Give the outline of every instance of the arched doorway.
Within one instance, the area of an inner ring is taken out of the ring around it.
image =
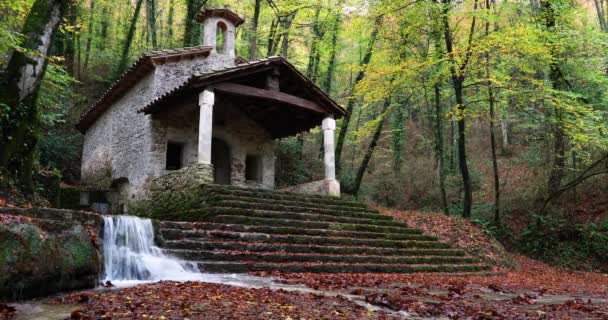
[[[220,139],[214,138],[213,137],[212,142],[211,161],[214,168],[214,183],[217,184],[229,185],[231,181],[231,159],[230,148],[226,142]]]

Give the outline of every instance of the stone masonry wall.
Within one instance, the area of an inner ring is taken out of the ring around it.
[[[121,188],[125,189],[129,199],[122,200],[132,200],[140,198],[145,195],[146,188],[152,179],[164,173],[164,153],[162,147],[166,148],[166,141],[156,131],[157,123],[151,115],[146,115],[136,112],[155,97],[181,84],[194,73],[210,72],[215,69],[234,65],[234,59],[213,53],[207,58],[203,57],[192,59],[188,59],[157,66],[155,70],[140,79],[137,84],[116,101],[85,133],[81,174],[83,183],[100,189],[107,189],[114,186],[112,182],[121,181]]]

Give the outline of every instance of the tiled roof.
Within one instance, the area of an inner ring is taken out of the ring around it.
[[[233,23],[236,28],[243,23],[244,23],[244,19],[239,16],[228,8],[226,7],[210,8],[206,8],[202,7],[200,12],[196,18],[198,22],[202,22],[206,18],[211,16],[215,16],[224,18]]]
[[[293,72],[295,76],[303,82],[304,87],[308,88],[315,95],[331,108],[328,112],[334,113],[337,118],[346,114],[346,110],[339,105],[306,77],[298,71],[295,67],[282,57],[275,56],[248,62],[244,62],[235,66],[223,68],[203,73],[195,74],[186,80],[180,85],[167,92],[151,101],[138,112],[151,113],[165,101],[179,92],[195,85],[201,85],[225,79],[233,75],[237,76],[241,73],[256,69],[261,69],[275,65],[280,65],[285,67],[289,70]]]
[[[138,79],[153,69],[154,65],[161,64],[174,59],[178,59],[204,55],[208,55],[211,51],[213,47],[205,46],[198,46],[194,47],[187,47],[183,48],[148,52],[139,57],[106,91],[95,103],[81,115],[76,127],[79,131],[83,132],[110,106],[136,83]]]

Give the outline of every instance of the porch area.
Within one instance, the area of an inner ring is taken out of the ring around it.
[[[315,92],[312,84],[301,86],[296,69],[279,57],[262,63],[250,63],[231,68],[223,73],[217,71],[211,75],[201,75],[179,88],[178,92],[170,92],[139,111],[148,115],[151,122],[152,140],[149,160],[150,176],[156,177],[153,184],[167,185],[167,180],[181,180],[179,186],[197,176],[195,181],[187,182],[196,184],[207,183],[274,190],[274,140],[286,137],[321,126],[324,134],[324,166],[325,176],[323,180],[288,188],[293,192],[313,193],[340,197],[339,184],[335,177],[334,146],[335,117],[343,115],[343,109],[325,96]],[[178,178],[181,174],[190,176]]]

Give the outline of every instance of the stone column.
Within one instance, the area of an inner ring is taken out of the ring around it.
[[[214,94],[212,89],[208,88],[199,94],[200,117],[199,121],[198,150],[198,164],[211,164],[211,154],[212,132],[213,106],[214,106]]]
[[[322,127],[324,139],[324,155],[325,177],[326,180],[336,180],[335,169],[335,163],[334,140],[334,133],[336,126],[335,121],[331,115],[322,121]]]

